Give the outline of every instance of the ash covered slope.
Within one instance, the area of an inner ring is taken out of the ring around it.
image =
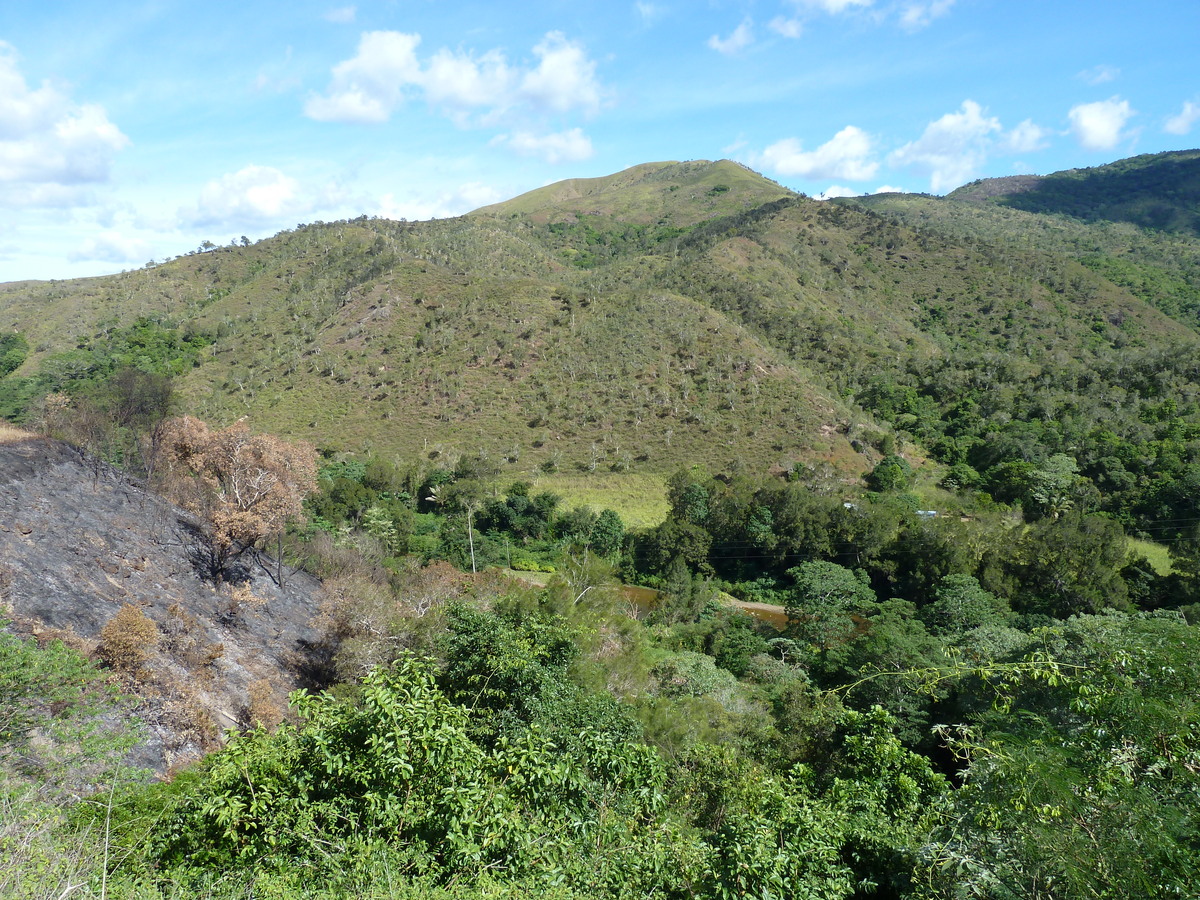
[[[101,630],[126,603],[138,607],[158,628],[141,671],[127,677],[126,688],[142,698],[140,713],[154,737],[141,754],[144,763],[160,770],[211,747],[225,729],[246,721],[249,708],[282,710],[287,692],[300,685],[317,634],[309,624],[316,611],[319,582],[304,574],[287,572],[281,589],[262,567],[247,567],[237,599],[228,587],[220,591],[199,577],[194,562],[201,537],[197,522],[183,511],[66,444],[31,436],[0,437],[0,573],[6,586],[5,613],[18,629],[43,637],[62,637],[86,652],[96,648]]]

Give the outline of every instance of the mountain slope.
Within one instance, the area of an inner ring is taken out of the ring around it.
[[[947,199],[968,202],[988,202],[1030,212],[1066,215],[1087,222],[1128,222],[1145,228],[1200,237],[1200,149],[1138,156],[1095,168],[1065,171],[1046,176],[1015,176],[977,181],[951,192]]]
[[[310,439],[328,448],[447,460],[482,454],[514,476],[548,468],[665,472],[684,464],[780,466],[827,463],[849,478],[876,463],[879,426],[853,404],[857,399],[911,440],[942,440],[867,399],[889,383],[926,393],[992,358],[1015,392],[1077,371],[1079,380],[1122,386],[1113,359],[1162,349],[1196,351],[1189,255],[1197,242],[1120,223],[1091,224],[970,201],[894,195],[824,204],[800,197],[732,162],[647,163],[606,178],[564,181],[458,219],[411,223],[362,218],[300,227],[249,247],[223,247],[110,278],[0,286],[0,325],[22,332],[32,350],[21,368],[0,385],[0,396],[68,388],[96,368],[106,346],[135,316],[154,316],[201,348],[172,358],[184,409],[220,423],[249,415],[255,427]]]
[[[4,614],[44,639],[60,635],[85,649],[94,649],[104,626],[126,605],[136,607],[155,625],[153,640],[141,647],[148,656],[143,671],[126,686],[142,697],[139,712],[155,739],[141,751],[142,762],[160,771],[213,745],[224,730],[245,721],[245,712],[256,692],[282,706],[287,693],[299,685],[317,632],[308,624],[318,610],[318,583],[309,574],[289,572],[281,588],[257,565],[244,572],[252,600],[238,605],[228,588],[221,592],[197,576],[192,555],[200,539],[199,525],[190,515],[146,491],[109,466],[59,442],[9,432],[0,435],[0,584],[6,593]]]
[[[943,198],[893,193],[836,202],[882,213],[893,221],[936,231],[952,240],[969,240],[1010,247],[1017,253],[1030,249],[1068,256],[1152,306],[1200,332],[1200,150],[1137,157],[1093,169],[1073,170],[1046,176],[1017,176],[973,182]]]

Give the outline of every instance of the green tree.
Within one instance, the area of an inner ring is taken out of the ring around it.
[[[712,544],[712,536],[700,526],[669,519],[663,523],[640,534],[634,548],[637,567],[642,571],[656,574],[665,572],[676,558],[680,558],[691,569],[711,573],[708,557]]]
[[[620,550],[625,536],[625,527],[618,514],[610,509],[604,509],[598,516],[590,532],[590,543],[592,548],[597,554],[607,557],[612,556]]]
[[[893,599],[880,602],[863,625],[863,633],[851,641],[831,648],[822,659],[819,668],[824,681],[837,686],[848,706],[864,710],[878,705],[896,718],[894,729],[899,737],[910,746],[920,744],[927,737],[930,704],[945,689],[917,690],[910,675],[936,671],[946,666],[947,660],[940,644],[915,615],[915,606],[908,601]]]
[[[826,561],[809,561],[788,571],[795,583],[786,606],[791,629],[823,651],[851,639],[857,628],[854,617],[863,615],[875,606],[877,599],[862,571],[854,572],[838,564]]]
[[[26,339],[19,333],[0,334],[0,379],[20,367],[27,357],[29,348]]]
[[[884,457],[867,476],[868,486],[873,490],[881,492],[897,492],[906,490],[910,485],[913,474],[912,466],[902,457],[894,454]]]
[[[1015,604],[1021,611],[1041,613],[1061,618],[1110,608],[1123,609],[1128,607],[1128,589],[1119,572],[1126,558],[1126,544],[1123,530],[1119,524],[1105,518],[1069,513],[1059,518],[1047,518],[1031,526],[1021,539],[1015,556],[1007,565],[1017,584]]]
[[[1071,900],[1194,896],[1200,884],[1200,863],[1192,850],[1200,836],[1194,801],[1200,789],[1200,766],[1195,735],[1200,718],[1200,634],[1173,613],[1129,617],[1113,614],[1081,617],[1039,632],[1015,660],[1035,663],[1012,670],[982,693],[995,701],[978,703],[970,729],[946,732],[966,764],[962,787],[954,796],[954,811],[931,844],[926,873],[938,897],[1041,897]]]
[[[1038,515],[1058,518],[1074,506],[1081,485],[1087,482],[1078,473],[1078,465],[1074,459],[1064,454],[1055,454],[1030,473],[1029,478],[1027,507]]]
[[[1005,624],[1013,617],[1007,603],[981,587],[977,579],[972,576],[963,574],[952,574],[941,579],[936,588],[933,601],[920,609],[919,617],[933,634],[946,637],[951,637],[978,627]]]
[[[671,516],[681,522],[701,526],[705,524],[709,514],[711,493],[709,484],[711,480],[707,473],[698,467],[678,471],[669,478],[667,484],[667,496],[671,509]]]

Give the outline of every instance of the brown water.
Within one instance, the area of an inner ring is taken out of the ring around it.
[[[784,607],[765,604],[740,601],[722,593],[721,599],[728,605],[739,609],[782,631],[789,624]],[[642,613],[650,612],[661,599],[661,592],[647,587],[634,585],[620,585],[621,597],[635,606]],[[550,579],[549,574],[541,573],[519,572],[506,569],[507,574],[527,582],[544,586]]]
[[[723,602],[759,619],[771,625],[779,630],[783,630],[788,624],[787,614],[783,607],[766,604],[741,601],[722,594]],[[660,600],[661,592],[647,587],[630,585],[621,585],[622,596],[636,605],[643,612],[651,610]]]

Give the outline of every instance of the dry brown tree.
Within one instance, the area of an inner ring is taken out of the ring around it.
[[[170,420],[164,426],[161,446],[173,475],[167,479],[169,493],[184,506],[204,518],[210,529],[212,575],[220,581],[229,561],[281,534],[289,521],[301,519],[303,498],[317,489],[317,458],[315,449],[306,442],[289,443],[270,435],[252,434],[243,420],[216,431],[200,420],[187,416]]]

